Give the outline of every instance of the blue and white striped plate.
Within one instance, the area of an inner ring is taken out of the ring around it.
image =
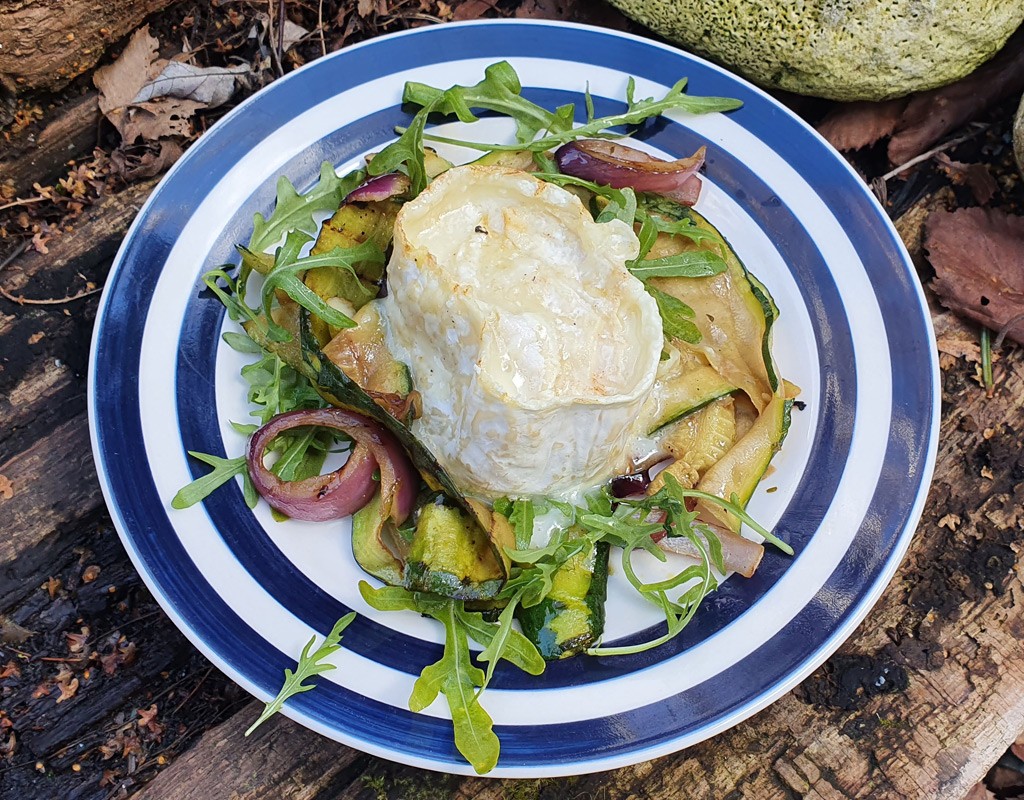
[[[239,369],[245,359],[222,344],[218,334],[230,326],[218,301],[199,289],[202,272],[234,258],[233,244],[248,241],[254,212],[270,212],[279,174],[308,189],[325,159],[347,172],[410,119],[399,104],[404,81],[412,79],[438,86],[477,82],[491,62],[506,58],[516,67],[530,98],[551,108],[574,100],[583,114],[582,92],[588,85],[600,114],[621,108],[628,76],[637,77],[637,97],[660,95],[684,75],[693,94],[739,97],[744,107],[726,115],[678,115],[644,128],[638,145],[677,158],[708,144],[705,188],[698,209],[724,232],[748,267],[770,288],[782,312],[774,345],[782,374],[802,387],[806,409],[795,413],[789,439],[752,502],[752,514],[796,546],[795,559],[770,551],[753,580],[732,579],[705,604],[685,634],[656,651],[621,658],[577,658],[554,664],[539,678],[500,668],[484,700],[502,744],[496,776],[553,776],[609,769],[679,750],[737,724],[790,689],[850,635],[893,575],[919,519],[934,461],[938,415],[937,366],[929,317],[914,269],[887,218],[852,170],[812,130],[764,93],[715,66],[669,47],[611,31],[543,22],[486,22],[432,27],[370,41],[323,58],[266,88],[220,121],[174,166],[141,212],[120,250],[103,298],[94,338],[89,401],[95,457],[109,509],[131,557],[168,614],[213,662],[259,698],[270,699],[311,634],[323,634],[349,608],[360,612],[335,660],[339,668],[321,677],[318,689],[289,700],[285,714],[328,737],[401,762],[456,773],[471,772],[455,749],[443,701],[416,715],[406,708],[414,678],[441,654],[439,630],[413,614],[378,614],[360,600],[346,523],[275,523],[264,506],[250,513],[236,484],[220,489],[205,504],[177,512],[169,507],[176,490],[207,469],[189,461],[186,450],[239,456],[245,443],[227,421],[249,421]],[[659,617],[613,578],[606,642],[655,633]],[[509,134],[507,124],[489,117],[467,139]]]

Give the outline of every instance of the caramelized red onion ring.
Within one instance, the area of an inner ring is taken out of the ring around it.
[[[390,516],[397,523],[404,521],[411,512],[417,491],[418,475],[401,447],[392,435],[374,421],[348,410],[336,408],[291,411],[276,417],[252,435],[247,454],[248,471],[258,492],[274,508],[292,518],[310,521],[327,521],[349,516],[367,504],[379,487],[382,498],[382,509],[390,509]],[[265,450],[274,438],[285,431],[304,426],[319,426],[341,431],[353,439],[354,445],[346,465],[333,472],[299,481],[283,481],[263,464]],[[373,477],[378,468],[380,473],[379,484]]]
[[[555,153],[555,160],[562,173],[619,189],[628,187],[638,191],[651,192],[671,198],[684,205],[692,206],[698,198],[702,186],[697,172],[704,163],[706,148],[702,146],[693,156],[673,161],[664,161],[639,150],[608,140],[579,140],[562,145]]]
[[[371,178],[365,181],[346,196],[344,202],[358,202],[381,201],[401,194],[409,190],[411,184],[409,178],[403,174],[395,172],[386,174]]]
[[[764,549],[762,545],[747,539],[732,531],[713,524],[702,522],[716,534],[722,546],[723,563],[727,571],[735,572],[747,578],[752,577],[764,554]],[[701,553],[687,536],[669,536],[665,534],[654,534],[653,538],[664,551],[701,559]]]

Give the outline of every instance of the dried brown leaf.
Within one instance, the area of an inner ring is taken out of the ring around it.
[[[101,567],[99,565],[93,564],[86,567],[83,571],[81,578],[82,582],[87,584],[96,580],[101,571]]]
[[[33,699],[38,699],[49,695],[54,685],[52,680],[47,679],[40,683],[33,691],[32,695]]]
[[[81,653],[84,649],[89,636],[88,629],[83,629],[83,633],[69,633],[65,632],[64,635],[67,641],[69,652],[73,654]]]
[[[14,487],[12,481],[6,476],[0,473],[0,499],[7,500],[11,499],[14,495]]]
[[[1005,335],[1024,344],[1024,328],[1019,315],[1024,314],[1024,217],[1015,216],[993,209],[967,208],[952,212],[934,211],[926,223],[925,249],[936,274],[933,286],[944,306],[999,333],[1008,325]]]
[[[1024,790],[1024,773],[1012,768],[997,765],[986,775],[986,784],[991,791],[1000,795],[1014,797]],[[997,796],[993,793],[992,797]]]
[[[79,686],[79,681],[72,671],[66,667],[62,667],[58,672],[55,681],[56,685],[61,692],[57,699],[58,704],[74,697],[78,690]]]
[[[467,0],[452,11],[452,17],[453,21],[475,20],[483,17],[485,13],[496,9],[497,4],[496,0]]]
[[[940,336],[936,340],[937,348],[939,352],[958,358],[962,357],[974,363],[980,363],[981,358],[980,343],[976,340],[972,341],[956,337]]]
[[[966,185],[971,191],[979,205],[987,205],[999,190],[999,185],[991,173],[987,165],[979,163],[965,163],[951,160],[946,153],[937,153],[934,158],[955,183]]]
[[[101,111],[114,126],[124,135],[124,128],[128,121],[128,106],[148,79],[151,67],[157,53],[158,40],[150,35],[148,24],[135,32],[119,58],[111,64],[97,70],[93,77],[94,84],[99,91],[99,106]]]
[[[138,105],[166,97],[195,101],[211,108],[219,106],[228,101],[235,92],[236,81],[249,73],[249,67],[245,65],[230,67],[203,67],[176,61],[165,62],[160,74],[144,85],[131,101],[131,105]],[[291,33],[293,44],[309,32],[298,26],[293,26]],[[287,25],[285,31],[285,49],[290,47]]]
[[[140,729],[145,729],[157,739],[161,738],[165,727],[156,720],[158,709],[157,705],[153,704],[147,709],[138,709],[139,720],[138,724]]]
[[[205,106],[196,101],[173,98],[162,98],[159,100],[140,104],[129,109],[122,133],[124,143],[130,144],[139,139],[154,142],[165,137],[179,136],[189,138],[193,134],[191,119],[195,111]]]
[[[907,104],[906,97],[879,102],[859,101],[836,106],[822,121],[817,128],[818,132],[837,149],[843,151],[857,150],[870,145],[893,133]]]
[[[29,630],[14,622],[9,618],[0,614],[0,642],[10,645],[18,645],[22,644],[30,638],[35,635],[34,631]]]
[[[8,678],[16,678],[20,677],[21,673],[20,669],[15,661],[11,659],[0,672],[0,680]]]
[[[112,160],[116,171],[126,182],[132,182],[157,175],[169,169],[183,154],[183,148],[174,140],[164,139],[159,142],[158,149],[154,150],[150,147],[140,156],[129,156],[120,151],[113,153]]]
[[[1007,97],[1020,95],[1024,90],[1024,27],[1010,38],[997,56],[966,77],[950,85],[915,95],[906,107],[896,131],[888,145],[888,155],[892,165],[901,165],[923,152],[946,134],[979,117],[982,112]]]

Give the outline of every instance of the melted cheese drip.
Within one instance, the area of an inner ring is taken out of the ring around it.
[[[657,304],[623,265],[637,255],[639,244],[630,226],[618,221],[596,224],[575,194],[522,173],[501,168],[470,166],[454,168],[436,179],[419,197],[404,206],[397,220],[384,309],[392,353],[410,366],[414,385],[423,397],[423,414],[412,429],[466,492],[482,496],[552,496],[594,485],[627,468],[629,443],[655,379],[663,340]]]

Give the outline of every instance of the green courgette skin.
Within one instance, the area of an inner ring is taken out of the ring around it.
[[[352,547],[355,560],[365,572],[389,585],[398,586],[405,586],[405,568],[404,557],[393,552],[385,543],[386,527],[391,521],[384,518],[381,512],[380,492],[368,504],[354,514],[352,518]],[[401,541],[398,537],[394,537],[396,543]]]
[[[605,603],[607,591],[609,544],[601,542],[575,556],[555,573],[551,592],[537,605],[527,608],[518,608],[516,614],[524,634],[537,647],[544,660],[556,660],[577,655],[596,643],[602,635],[605,621]],[[576,573],[566,580],[566,570]],[[585,581],[580,579],[585,572],[587,576]]]
[[[406,562],[405,579],[406,588],[462,600],[483,600],[493,598],[503,586],[505,575],[501,564],[494,558],[486,532],[477,525],[473,517],[458,508],[441,504],[427,504],[421,510]]]

